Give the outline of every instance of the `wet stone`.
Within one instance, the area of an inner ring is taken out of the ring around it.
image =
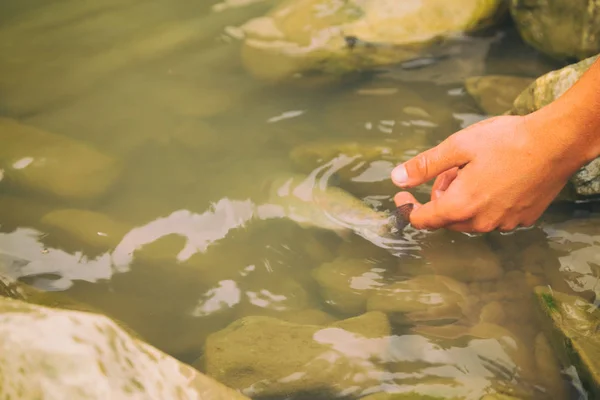
[[[467,91],[473,98],[481,109],[486,113],[490,115],[500,115],[510,110],[515,99],[533,82],[533,78],[511,76],[493,75],[488,76],[469,77],[465,82],[465,87]]]
[[[365,312],[368,297],[385,285],[385,275],[386,269],[381,266],[366,260],[347,258],[337,258],[331,262],[325,263],[313,270],[312,275],[319,285],[321,289],[321,295],[327,305],[337,311],[347,315],[354,315]]]
[[[549,342],[544,333],[541,332],[536,335],[534,342],[534,356],[540,380],[547,389],[548,395],[554,399],[568,399],[568,391],[565,383],[561,376],[561,366],[558,359],[555,355]]]
[[[95,399],[136,397],[173,399],[200,398],[209,400],[244,399],[247,398],[128,334],[107,317],[96,314],[62,310],[28,304],[22,301],[0,298],[0,337],[4,348],[0,354],[0,396],[4,398],[37,399],[50,393],[60,393],[61,398]]]
[[[106,215],[88,210],[76,209],[61,209],[49,212],[41,218],[40,223],[45,229],[47,233],[50,233],[55,244],[65,246],[83,246],[97,250],[104,251],[114,248],[123,238],[131,228],[127,225],[116,221]]]
[[[510,12],[520,34],[524,41],[536,49],[556,59],[563,60],[582,59],[597,54],[600,50],[600,6],[596,0],[562,0],[546,1],[510,0]]]
[[[12,119],[0,118],[0,140],[5,144],[0,151],[0,166],[4,172],[4,179],[18,187],[26,190],[69,200],[88,200],[98,198],[107,192],[119,177],[120,171],[119,163],[112,158],[79,141],[44,131],[32,126],[24,125]]]
[[[269,317],[247,317],[234,322],[226,328],[209,336],[206,343],[206,351],[202,361],[208,375],[254,398],[289,395],[302,393],[317,398],[328,398],[342,394],[356,395],[376,385],[385,373],[370,360],[374,352],[383,351],[386,345],[385,337],[390,334],[389,322],[383,313],[373,312],[325,326],[295,324]]]
[[[461,320],[470,307],[470,300],[468,290],[466,285],[447,277],[432,275],[423,275],[411,279],[395,283],[379,288],[368,297],[367,310],[372,311],[379,311],[387,313],[392,321],[396,323],[411,325],[416,323],[425,324],[447,324]]]
[[[440,231],[433,234],[423,240],[423,246],[422,254],[427,263],[421,267],[404,271],[410,275],[418,275],[427,273],[447,276],[462,282],[478,282],[496,280],[503,276],[504,270],[498,256],[485,241],[482,237],[471,238],[458,234]],[[464,254],[469,254],[469,257],[464,257]]]
[[[551,346],[563,365],[574,365],[589,394],[593,398],[600,396],[600,336],[600,312],[596,306],[578,296],[562,293],[543,286],[535,288],[535,294],[547,336]],[[544,343],[538,343],[539,355],[540,357],[548,353]]]
[[[267,274],[253,274],[241,284],[242,297],[236,311],[236,317],[241,318],[245,316],[258,315],[277,317],[281,318],[281,315],[292,315],[315,306],[314,302],[306,289],[298,282],[291,278],[279,273],[269,273]]]
[[[330,4],[322,0],[288,0],[279,4],[266,15],[249,21],[241,27],[244,37],[242,55],[245,67],[252,74],[261,79],[278,82],[287,81],[305,74],[315,80],[336,81],[357,71],[363,71],[416,58],[436,44],[457,34],[475,31],[491,26],[505,14],[506,8],[503,1],[464,0],[451,2],[435,0],[407,3],[382,0],[367,2],[352,1],[334,4],[328,13],[322,15],[318,10]]]
[[[509,374],[516,384],[513,390],[526,394],[526,398],[530,398],[540,389],[535,387],[539,377],[536,367],[533,351],[518,335],[502,326],[489,323],[481,323],[471,326],[452,325],[442,326],[416,326],[410,330],[429,338],[443,341],[447,340],[452,346],[469,348],[476,352],[479,356],[493,361],[495,368],[505,368],[505,374]],[[506,393],[505,391],[499,390],[499,393]],[[548,389],[543,388],[542,393]]]

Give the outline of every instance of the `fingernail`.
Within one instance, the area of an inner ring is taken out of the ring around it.
[[[435,193],[436,198],[440,198],[442,196],[443,192],[444,191],[438,190],[436,190]]]
[[[406,169],[403,165],[400,165],[393,169],[392,174],[392,179],[396,184],[400,185],[404,185],[408,182],[408,177]]]

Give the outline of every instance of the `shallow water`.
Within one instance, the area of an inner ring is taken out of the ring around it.
[[[370,391],[449,388],[440,397],[479,398],[497,378],[517,364],[545,391],[554,390],[539,371],[502,346],[497,332],[507,332],[520,347],[515,354],[531,353],[540,328],[535,320],[529,285],[544,284],[596,301],[600,292],[598,258],[600,235],[597,210],[591,204],[550,211],[534,229],[509,235],[468,236],[441,232],[427,234],[408,229],[401,246],[389,251],[354,235],[341,237],[328,230],[307,227],[280,217],[266,193],[276,177],[319,171],[315,185],[324,183],[324,176],[336,172],[331,181],[380,210],[391,210],[394,188],[388,179],[393,164],[433,145],[460,128],[486,117],[462,89],[465,77],[486,74],[514,74],[535,77],[558,66],[523,45],[509,26],[453,47],[449,58],[403,64],[343,85],[323,87],[276,87],[255,80],[245,71],[239,57],[239,43],[227,33],[248,19],[264,14],[271,2],[257,1],[240,8],[211,7],[218,2],[116,0],[100,2],[65,0],[49,3],[34,0],[0,5],[0,115],[86,144],[115,159],[122,166],[115,184],[103,194],[90,199],[59,198],[7,184],[0,185],[0,249],[5,259],[1,272],[44,290],[63,291],[132,327],[153,345],[201,369],[206,336],[245,316],[266,315],[300,323],[325,324],[367,312],[367,298],[384,286],[423,276],[445,276],[461,283],[478,306],[466,316],[476,323],[485,305],[494,324],[481,328],[474,341],[444,339],[447,309],[404,322],[393,318],[393,333],[355,344],[377,378]],[[312,164],[295,160],[292,150],[323,139],[375,143],[393,148],[394,157],[325,160]],[[312,339],[329,344],[345,355],[353,346],[344,337],[316,337]],[[538,398],[577,398],[574,388],[552,396],[538,392]],[[257,348],[269,354],[269,332],[265,332]],[[415,195],[425,200],[429,186],[414,189]],[[132,251],[142,246],[148,256],[131,258]],[[282,368],[291,368],[282,354]],[[502,318],[493,313],[499,304]]]

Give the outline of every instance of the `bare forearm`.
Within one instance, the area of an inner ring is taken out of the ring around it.
[[[559,137],[563,144],[577,157],[576,162],[582,165],[600,156],[600,57],[574,85],[555,101],[532,115],[537,124],[544,126],[545,134],[549,136]]]

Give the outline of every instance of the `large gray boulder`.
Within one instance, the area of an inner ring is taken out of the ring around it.
[[[510,8],[511,14],[524,41],[538,50],[554,58],[562,60],[580,60],[591,56],[600,52],[600,3],[596,0],[557,0],[549,1],[511,0]]]
[[[50,399],[149,399],[243,400],[247,398],[130,335],[107,317],[91,313],[44,307],[5,297],[0,297],[0,398],[25,400]]]

